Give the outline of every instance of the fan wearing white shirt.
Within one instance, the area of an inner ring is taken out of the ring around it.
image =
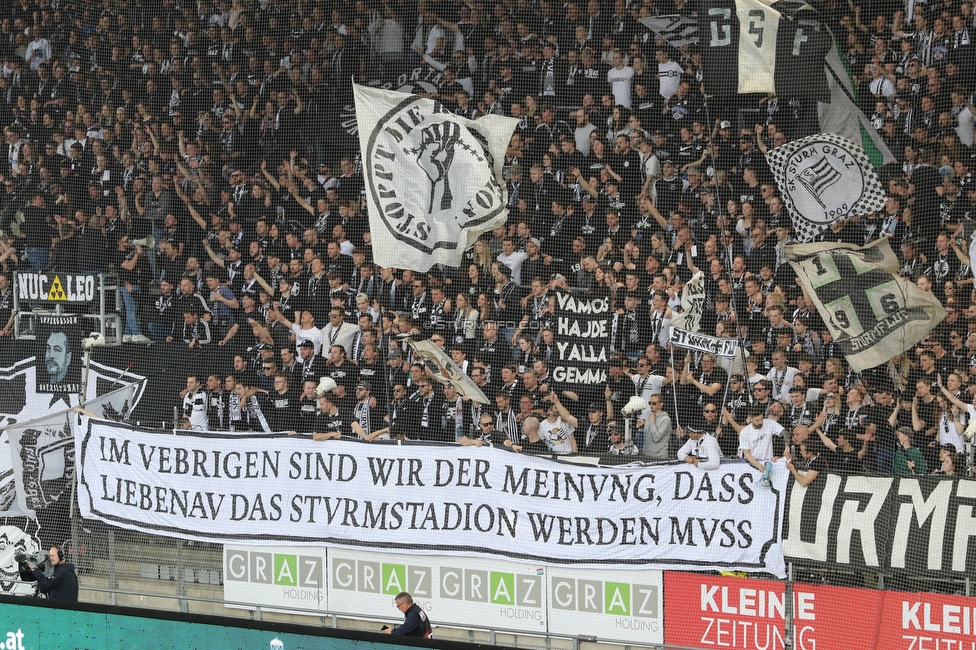
[[[719,467],[723,456],[717,439],[713,436],[694,426],[690,426],[685,430],[689,438],[677,453],[677,460],[694,465],[700,469],[705,470],[715,469]]]
[[[749,411],[748,423],[744,425],[735,422],[727,409],[723,409],[723,416],[728,424],[738,432],[740,440],[739,449],[740,456],[761,472],[767,472],[771,465],[773,457],[773,437],[782,435],[783,427],[773,420],[765,418],[764,408],[755,404]]]
[[[497,256],[497,261],[508,267],[512,272],[512,279],[517,285],[521,285],[521,272],[524,261],[528,258],[528,254],[524,252],[515,250],[514,241],[510,238],[505,237],[502,243],[502,252]]]
[[[607,75],[607,79],[614,97],[615,104],[629,108],[632,104],[631,92],[632,86],[632,82],[635,72],[633,68],[627,65],[623,54],[618,49],[612,53],[613,61],[613,67],[608,70]]]
[[[578,420],[561,403],[555,393],[550,392],[544,399],[551,402],[548,411],[548,417],[540,423],[539,436],[549,447],[552,453],[559,455],[578,453],[578,447],[574,434],[578,425]]]
[[[771,354],[772,367],[765,377],[772,383],[772,399],[776,401],[789,401],[789,391],[793,384],[794,379],[799,372],[797,368],[787,366],[785,352],[781,350],[777,350]]]
[[[296,347],[300,346],[303,341],[308,340],[313,341],[314,347],[315,355],[321,354],[323,345],[324,336],[322,331],[314,326],[314,317],[311,312],[306,310],[301,312],[298,323],[293,323],[281,312],[275,306],[268,313],[268,319],[275,319],[282,323],[293,332],[295,339],[294,343]]]

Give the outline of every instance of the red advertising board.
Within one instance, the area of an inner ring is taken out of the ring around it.
[[[785,595],[783,583],[747,578],[708,576],[674,572],[665,572],[665,644],[707,648],[715,647],[747,650],[783,650],[789,647],[785,642]],[[797,650],[845,650],[886,648],[876,643],[882,592],[866,590],[796,584],[793,591],[793,647]]]
[[[879,636],[877,647],[889,650],[976,650],[976,598],[921,593],[888,592],[883,595]]]

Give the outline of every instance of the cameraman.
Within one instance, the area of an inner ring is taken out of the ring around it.
[[[48,599],[70,602],[78,602],[78,581],[73,564],[64,561],[64,554],[60,546],[52,546],[49,552],[49,560],[54,569],[54,574],[50,577],[45,576],[42,570],[35,566],[31,565],[32,571],[40,592],[47,594]]]

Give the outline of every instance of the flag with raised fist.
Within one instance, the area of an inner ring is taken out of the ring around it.
[[[459,265],[464,251],[483,233],[505,222],[507,218],[507,191],[502,169],[506,148],[518,120],[488,114],[474,121],[453,114],[438,101],[400,92],[355,86],[355,98],[374,257],[376,264],[425,272],[436,264]]]

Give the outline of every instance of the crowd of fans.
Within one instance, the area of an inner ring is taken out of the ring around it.
[[[161,354],[214,350],[215,368],[189,377],[182,397],[188,427],[297,432],[323,439],[345,436],[505,445],[523,453],[575,453],[706,462],[742,455],[758,466],[787,453],[812,481],[818,471],[964,474],[964,432],[976,412],[976,312],[967,253],[976,195],[970,163],[974,116],[968,30],[975,25],[971,2],[911,3],[910,14],[894,3],[822,3],[820,15],[846,50],[864,108],[897,161],[879,169],[889,195],[883,212],[833,224],[819,241],[863,244],[886,237],[901,257],[901,274],[942,299],[949,314],[918,347],[865,374],[849,371],[811,297],[801,290],[784,256],[792,224],[764,155],[796,137],[816,104],[801,97],[711,97],[701,83],[701,48],[672,46],[637,22],[646,16],[694,13],[697,4],[669,0],[449,2],[254,0],[147,3],[16,0],[0,8],[0,116],[6,143],[0,198],[0,337],[12,333],[11,271],[48,271],[117,274],[125,344],[150,344]],[[348,119],[354,81],[432,96],[468,119],[494,113],[520,118],[504,159],[511,211],[507,223],[479,238],[459,268],[437,267],[426,273],[374,266],[361,164]],[[599,386],[570,385],[552,377],[558,349],[554,294],[563,291],[606,296],[612,303],[607,381]],[[706,304],[701,331],[740,340],[744,354],[733,362],[669,347],[669,332],[684,283],[699,269],[705,274]],[[441,345],[490,400],[478,405],[432,379],[401,334]],[[620,408],[636,394],[649,404],[626,436]]]

